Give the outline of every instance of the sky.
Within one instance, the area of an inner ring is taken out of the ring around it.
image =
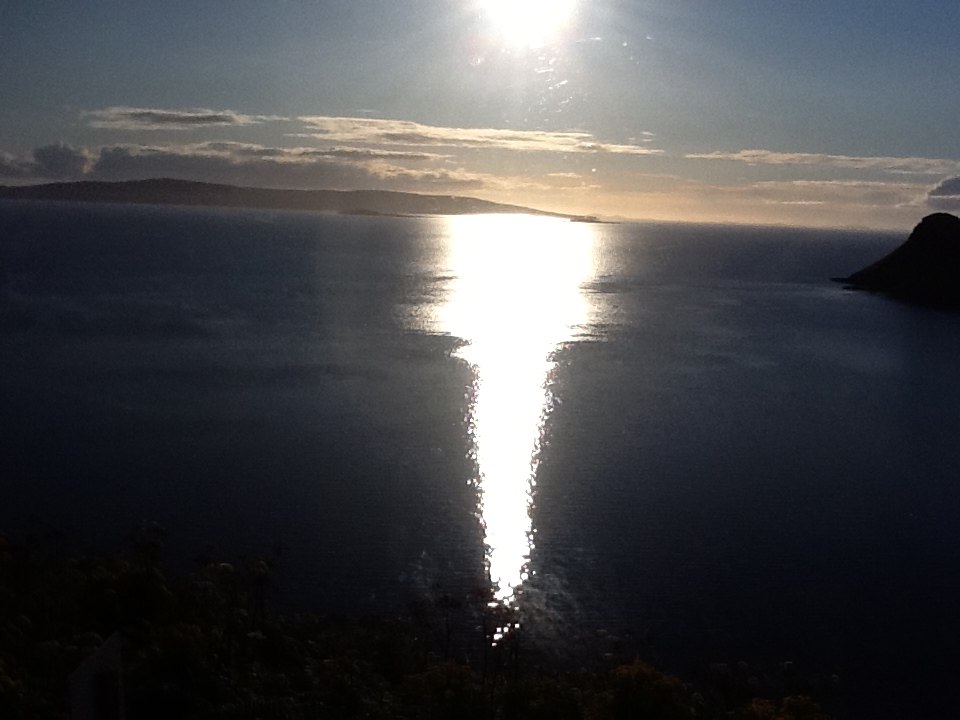
[[[933,210],[960,211],[960,4],[955,0],[802,0],[163,0],[0,0],[0,183],[15,184],[83,179],[110,180],[168,177],[270,187],[397,190],[471,196],[568,213],[640,219],[908,229]]]

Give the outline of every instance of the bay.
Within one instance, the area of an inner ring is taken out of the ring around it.
[[[684,673],[709,662],[747,661],[754,668],[796,666],[837,683],[848,717],[946,717],[960,656],[955,646],[960,580],[958,459],[960,317],[844,290],[827,279],[859,269],[904,239],[885,233],[640,223],[595,225],[529,217],[386,218],[4,201],[0,203],[2,528],[36,515],[97,547],[108,546],[141,519],[162,524],[173,556],[253,554],[280,547],[276,584],[285,604],[319,611],[377,613],[439,590],[455,594],[495,582],[498,602],[519,606],[537,633],[561,647],[569,637],[632,635],[669,670]]]

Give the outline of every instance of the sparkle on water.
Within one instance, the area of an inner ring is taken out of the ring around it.
[[[574,338],[589,319],[589,306],[580,286],[593,274],[593,233],[589,225],[549,218],[504,215],[449,217],[448,289],[437,319],[441,330],[466,341],[456,354],[472,366],[475,382],[468,419],[476,465],[479,500],[478,514],[484,529],[487,567],[497,603],[512,605],[516,589],[536,570],[529,565],[533,539],[531,513],[540,447],[546,416],[552,405],[551,376],[554,366],[553,355],[559,345]]]

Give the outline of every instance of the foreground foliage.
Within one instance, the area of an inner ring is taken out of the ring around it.
[[[48,543],[34,539],[15,542],[0,535],[0,718],[61,718],[69,712],[67,677],[115,631],[122,636],[125,694],[129,718],[202,718],[261,719],[330,718],[585,719],[654,718],[668,720],[723,717],[738,720],[825,720],[825,716],[809,698],[792,696],[779,700],[753,698],[755,685],[720,665],[699,691],[639,660],[610,659],[598,665],[563,671],[543,660],[518,628],[500,637],[497,630],[510,622],[508,611],[441,595],[395,616],[373,620],[274,614],[266,602],[272,567],[259,557],[237,566],[205,559],[187,578],[169,575],[161,568],[162,530],[147,524],[133,535],[129,556],[111,559],[53,551]],[[461,625],[450,622],[455,612]]]

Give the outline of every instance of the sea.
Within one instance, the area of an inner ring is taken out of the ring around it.
[[[829,278],[849,275],[898,246],[906,233],[667,223],[586,223],[536,216],[356,217],[271,211],[0,201],[0,531],[40,522],[96,548],[115,547],[142,521],[162,525],[171,562],[270,555],[277,603],[294,609],[357,615],[389,612],[413,600],[485,590],[559,647],[573,638],[630,638],[662,668],[686,678],[706,666],[717,672],[796,673],[827,687],[837,718],[955,718],[960,654],[960,316],[843,288]],[[601,652],[600,643],[584,643],[566,654]]]

